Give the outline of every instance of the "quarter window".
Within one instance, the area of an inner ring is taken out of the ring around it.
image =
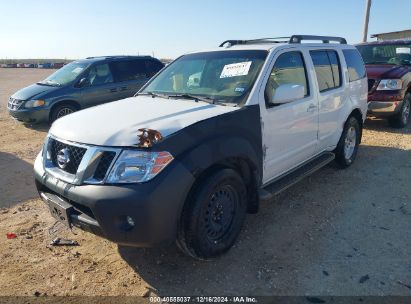
[[[363,61],[358,51],[353,49],[346,49],[348,50],[343,50],[343,54],[347,65],[349,77],[350,82],[360,79],[364,78],[366,75],[366,73]]]
[[[315,69],[320,92],[322,92],[336,88],[341,86],[341,68],[337,53],[334,51],[310,51],[310,53]]]
[[[277,59],[270,74],[265,90],[265,98],[267,106],[272,106],[271,102],[276,90],[280,85],[287,84],[296,84],[300,85],[304,87],[304,95],[307,96],[309,95],[307,78],[306,74],[306,70],[302,54],[299,52],[288,52],[280,55]]]

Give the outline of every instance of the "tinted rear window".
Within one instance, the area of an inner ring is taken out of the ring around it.
[[[123,60],[119,61],[110,63],[111,68],[115,81],[118,82],[128,81],[135,80],[143,80],[149,77],[146,68],[144,60]]]
[[[151,78],[153,76],[160,70],[164,67],[164,66],[165,65],[160,62],[155,60],[146,60],[146,65],[148,76],[149,77]]]
[[[343,50],[344,57],[347,64],[347,66],[349,74],[349,78],[350,82],[360,79],[364,78],[366,75],[366,73],[363,61],[358,51],[353,49],[349,50]]]
[[[337,53],[334,51],[322,50],[320,51],[309,51],[315,68],[320,93],[341,86],[341,71],[340,64]]]

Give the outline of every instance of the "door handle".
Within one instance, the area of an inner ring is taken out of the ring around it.
[[[314,112],[317,108],[317,106],[313,104],[310,104],[308,108],[307,107],[307,112]]]
[[[127,90],[127,86],[124,86],[119,89],[122,91],[123,91]]]
[[[117,88],[112,88],[111,87],[110,92],[117,92]]]

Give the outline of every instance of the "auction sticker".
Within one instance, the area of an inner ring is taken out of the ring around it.
[[[225,65],[221,73],[220,78],[226,78],[230,77],[243,76],[248,74],[252,61],[247,61],[249,62],[244,62],[236,63]]]

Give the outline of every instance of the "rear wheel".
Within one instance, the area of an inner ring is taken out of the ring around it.
[[[52,123],[56,120],[62,117],[70,114],[76,111],[77,111],[77,109],[74,105],[70,104],[60,104],[62,105],[57,105],[52,111],[50,118],[50,123]]]
[[[401,108],[398,114],[389,119],[389,122],[392,127],[398,128],[402,128],[406,127],[409,122],[410,118],[411,108],[411,94],[408,93],[405,97]]]
[[[360,140],[361,133],[359,121],[353,116],[349,117],[344,126],[343,132],[339,141],[337,147],[334,152],[336,156],[336,162],[343,168],[350,166],[354,161],[356,157]]]
[[[241,230],[246,213],[247,202],[246,193],[246,188],[240,176],[233,169],[223,169],[212,174],[200,183],[202,184],[196,188],[194,192],[183,211],[182,220],[177,241],[178,246],[187,254],[198,259],[209,259],[220,255],[227,251],[234,243]]]

